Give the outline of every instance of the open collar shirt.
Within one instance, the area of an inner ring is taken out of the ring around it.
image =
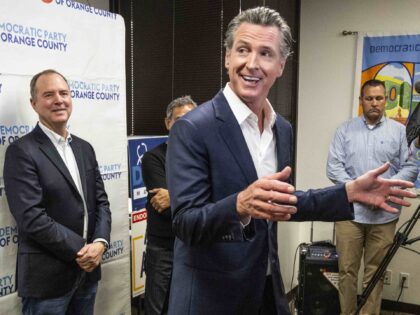
[[[67,130],[67,136],[66,138],[56,133],[44,125],[39,121],[39,126],[51,141],[65,164],[72,178],[83,201],[84,211],[84,218],[83,237],[86,241],[87,237],[88,217],[87,213],[87,209],[85,199],[82,188],[80,174],[73,151],[70,144],[71,144],[72,139],[70,134]]]
[[[258,124],[258,118],[256,114],[252,112],[250,108],[240,100],[238,96],[233,92],[228,83],[223,91],[223,92],[234,115],[239,124],[254,164],[259,179],[260,178],[275,173],[277,170],[277,162],[276,139],[273,132],[273,128],[276,118],[276,114],[268,100],[266,100],[266,104],[263,109],[264,115],[264,128],[262,133],[260,132]]]

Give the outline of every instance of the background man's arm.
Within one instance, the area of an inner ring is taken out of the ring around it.
[[[167,189],[166,179],[165,166],[160,158],[152,152],[150,151],[145,153],[142,160],[142,174],[146,189],[150,195],[150,202],[155,210],[160,213],[164,216],[169,218],[171,215],[170,211],[164,211],[169,209],[170,203],[169,193]]]
[[[399,150],[400,154],[399,159],[399,169],[395,170],[397,173],[390,178],[396,179],[400,179],[409,181],[414,182],[417,177],[419,169],[417,162],[414,155],[414,152],[408,148],[407,140],[406,137],[405,128],[401,128],[399,145]],[[393,163],[391,163],[391,167],[394,167]],[[414,148],[414,143],[411,147]]]

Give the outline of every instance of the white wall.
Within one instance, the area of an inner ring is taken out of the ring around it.
[[[346,30],[364,32],[420,32],[420,1],[416,0],[351,0],[302,0],[301,9],[298,110],[296,184],[298,189],[323,187],[331,184],[325,174],[329,143],[337,127],[352,116],[352,109],[357,37],[353,36],[342,36],[341,31]],[[420,286],[420,276],[418,270],[420,263],[420,256],[400,248],[390,267],[393,271],[393,285],[385,287],[384,298],[396,301],[398,291],[396,285],[399,271],[409,272],[411,276],[411,287],[404,291],[401,300],[407,303],[420,304],[418,290]],[[288,226],[288,232],[281,228],[280,243],[288,234],[290,250],[301,241],[309,241],[309,223]],[[314,240],[331,239],[332,231],[332,223],[315,223]],[[294,253],[289,252],[289,256],[282,259],[285,274],[291,273],[292,257]],[[413,209],[405,209],[399,223],[411,217]],[[420,223],[411,235],[416,236],[420,235]],[[420,251],[420,243],[412,247]]]

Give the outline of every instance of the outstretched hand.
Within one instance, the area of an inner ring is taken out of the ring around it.
[[[388,202],[404,206],[410,206],[411,204],[407,201],[402,199],[403,197],[412,198],[416,197],[415,193],[404,189],[414,187],[413,183],[407,181],[395,179],[386,179],[378,177],[387,171],[390,166],[388,162],[383,165],[373,170],[369,171],[352,181],[346,182],[346,189],[349,202],[357,202],[376,207],[392,213],[398,212],[398,209],[391,206]]]

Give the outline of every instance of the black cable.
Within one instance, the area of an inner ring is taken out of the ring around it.
[[[290,291],[292,290],[293,282],[295,271],[296,258],[299,247],[300,249],[300,244],[299,244],[296,249],[295,252],[293,266],[292,279],[291,277]]]
[[[407,250],[411,251],[419,255],[420,255],[420,252],[416,250],[409,248],[405,246],[401,246],[401,248],[403,248]]]
[[[292,291],[293,285],[293,281],[295,273],[296,259],[298,251],[301,247],[301,246],[308,245],[310,244],[304,243],[300,243],[297,247],[295,251],[293,266],[293,270],[292,275],[290,286],[290,291]],[[293,300],[290,302],[294,305],[296,304],[296,300],[299,293],[293,295]]]
[[[304,245],[309,245],[306,243],[300,243],[297,247],[295,252],[293,266],[292,279],[291,277],[290,292],[292,289],[293,285],[293,281],[295,272],[296,258],[299,248]]]
[[[408,221],[405,221],[397,230],[395,234],[397,234],[399,231],[400,233],[400,231],[404,226],[408,224]]]
[[[404,288],[404,284],[406,280],[406,278],[402,278],[401,283],[401,287],[399,295],[397,299],[396,304],[398,304],[402,294]],[[395,311],[394,309],[393,315],[395,315]]]

